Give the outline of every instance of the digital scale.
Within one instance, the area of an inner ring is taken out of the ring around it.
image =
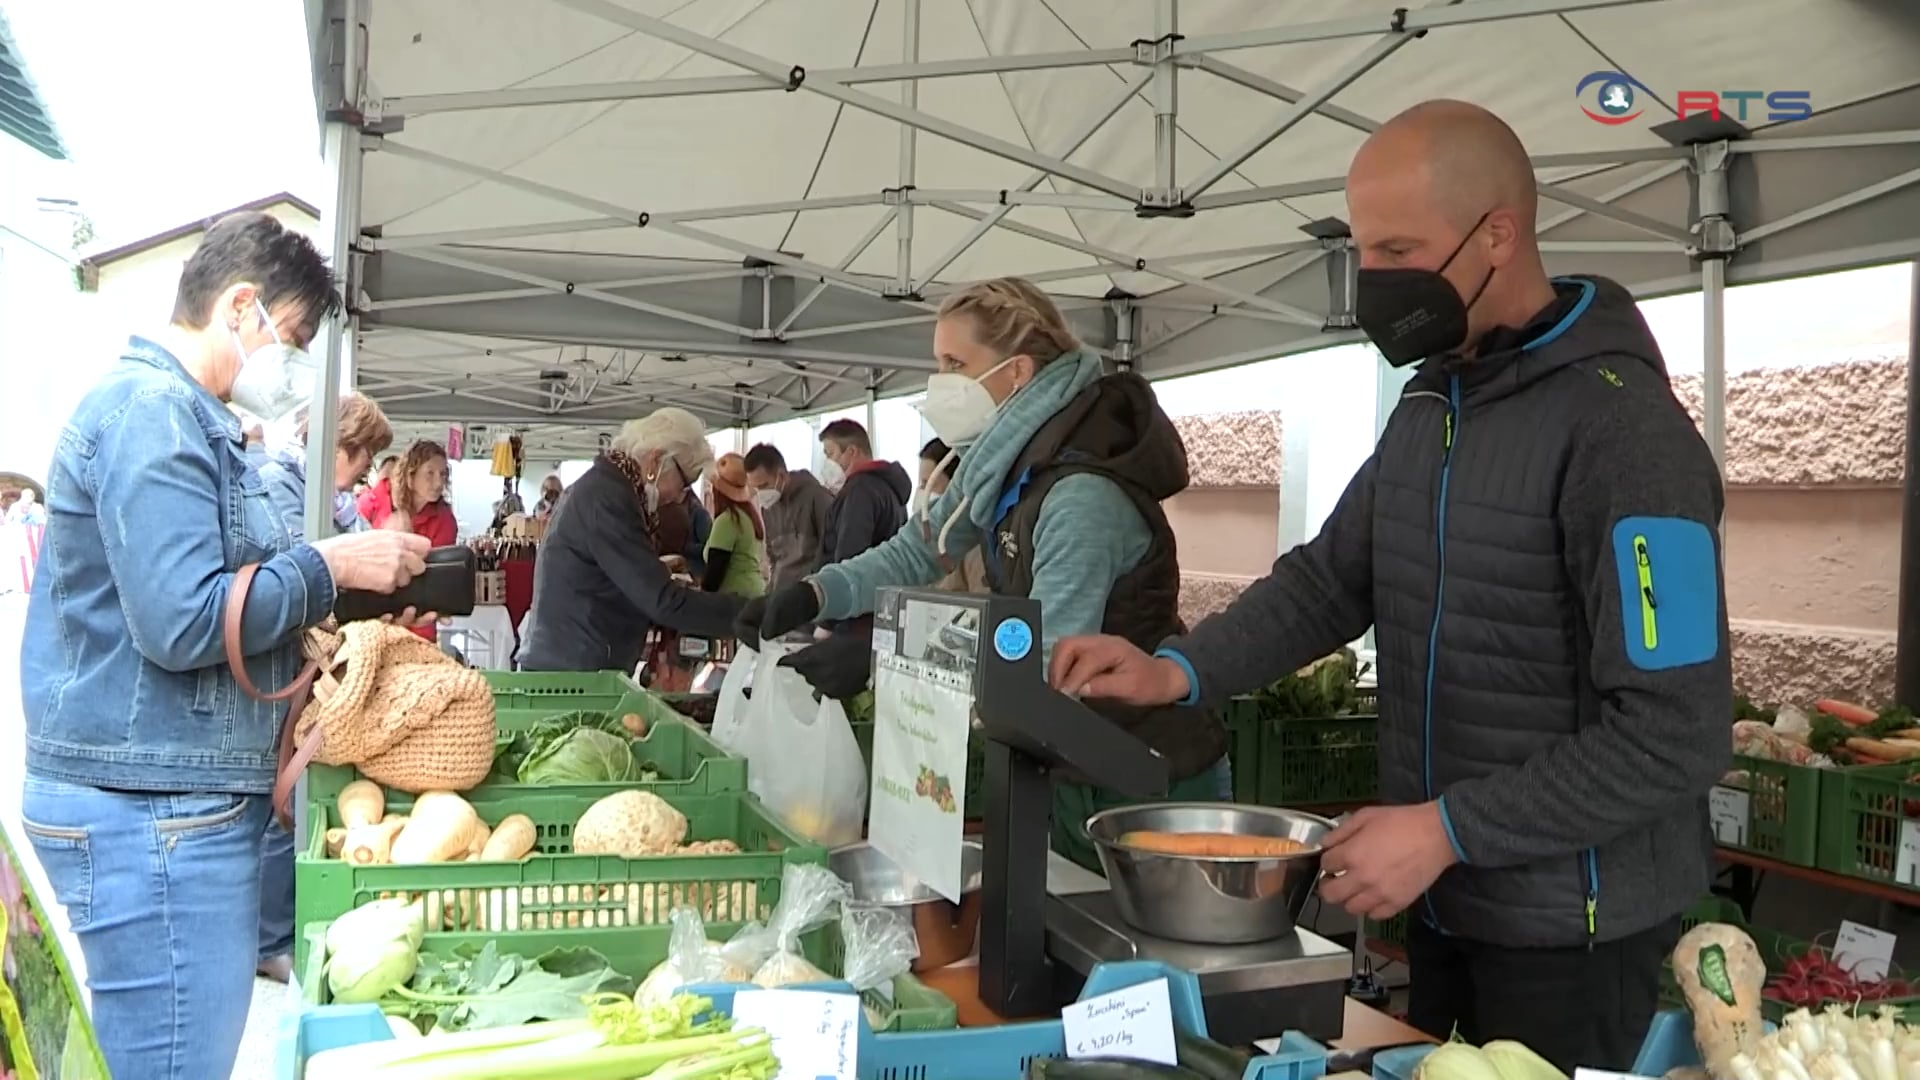
[[[1051,1015],[1075,999],[1088,973],[1101,962],[1152,959],[1197,975],[1211,1036],[1224,1043],[1246,1043],[1291,1029],[1326,1040],[1341,1034],[1352,953],[1305,928],[1255,944],[1224,946],[1171,941],[1146,935],[1123,921],[1104,879],[1051,852],[1053,770],[1069,769],[1103,787],[1148,800],[1167,790],[1168,774],[1165,759],[1091,708],[1049,687],[1040,646],[1041,605],[1025,598],[890,589],[880,591],[874,625],[875,662],[950,684],[957,673],[971,689],[973,726],[984,735],[982,911],[979,933],[979,991],[983,1005],[1008,1019]]]

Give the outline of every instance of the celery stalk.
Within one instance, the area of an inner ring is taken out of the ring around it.
[[[679,1080],[697,1080],[705,1076],[721,1077],[737,1063],[733,1056],[748,1050],[772,1058],[765,1033],[750,1029],[737,1032],[623,1045],[609,1044],[602,1035],[574,1032],[552,1040],[515,1043],[504,1049],[409,1055],[406,1060],[372,1071],[366,1080],[601,1080],[635,1080],[681,1059],[700,1058],[728,1064],[711,1072],[704,1068],[691,1069]]]

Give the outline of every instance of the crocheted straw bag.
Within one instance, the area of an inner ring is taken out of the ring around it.
[[[435,646],[402,627],[375,621],[349,623],[342,631],[315,629],[304,634],[303,651],[309,661],[289,687],[265,694],[252,684],[238,651],[241,615],[256,567],[249,565],[238,572],[228,594],[224,630],[228,664],[242,692],[261,700],[290,702],[280,741],[273,807],[284,823],[290,819],[292,793],[307,764],[351,765],[381,786],[413,793],[435,790],[465,791],[483,781],[493,765],[496,717],[490,688],[480,672],[463,667]]]

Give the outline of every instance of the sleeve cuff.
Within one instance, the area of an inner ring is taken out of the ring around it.
[[[302,587],[303,615],[301,627],[317,626],[331,614],[336,600],[335,584],[321,554],[310,544],[295,545],[281,556],[292,562]]]
[[[1445,801],[1446,796],[1442,795],[1435,801],[1443,827],[1449,843],[1458,862],[1465,865],[1469,862],[1467,855],[1458,837]]]
[[[1191,663],[1180,651],[1167,647],[1163,647],[1153,654],[1158,658],[1172,661],[1182,669],[1188,680],[1189,690],[1186,696],[1174,703],[1183,706],[1191,707],[1199,704],[1201,687],[1199,678],[1195,669]]]
[[[822,619],[842,619],[850,617],[854,606],[852,584],[844,573],[830,566],[818,572],[810,579],[817,588],[820,596],[821,609],[817,616]]]

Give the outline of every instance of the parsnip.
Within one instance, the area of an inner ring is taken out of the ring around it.
[[[379,786],[368,780],[360,779],[348,783],[341,791],[337,798],[336,804],[342,827],[350,830],[358,826],[378,824],[384,816],[385,796]]]
[[[391,856],[394,863],[421,863],[453,861],[468,852],[480,821],[473,807],[457,795],[442,792],[423,795],[416,801],[411,818],[392,844]]]
[[[345,861],[357,865],[374,865],[389,862],[396,838],[409,821],[407,817],[397,815],[375,824],[357,826],[346,831],[340,857]]]
[[[340,858],[347,835],[347,829],[339,827],[327,829],[324,835],[324,853],[327,858]]]
[[[533,850],[536,843],[536,830],[530,818],[523,814],[512,814],[501,821],[485,844],[479,857],[481,861],[516,861],[525,857]]]
[[[1753,940],[1740,928],[1720,923],[1700,923],[1680,938],[1672,955],[1674,975],[1694,1021],[1694,1038],[1704,1066],[1713,1080],[1736,1080],[1735,1058],[1751,1058],[1765,1034],[1761,1012],[1761,994],[1766,975],[1765,964]]]

